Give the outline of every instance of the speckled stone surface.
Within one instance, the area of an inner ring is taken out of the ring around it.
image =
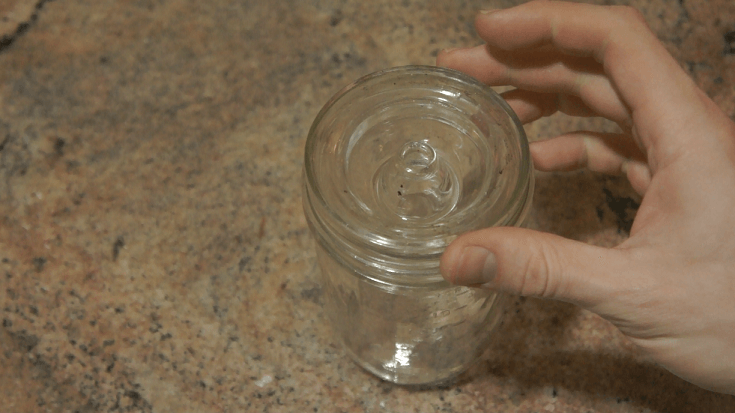
[[[594,315],[565,304],[517,298],[485,357],[456,383],[444,388],[412,389],[384,383],[358,368],[344,355],[326,323],[312,241],[301,211],[300,180],[303,147],[309,125],[323,103],[347,82],[375,70],[402,64],[431,64],[440,48],[478,44],[471,23],[478,8],[510,6],[511,1],[397,1],[57,0],[53,1],[5,0],[0,2],[0,411],[17,412],[715,412],[735,411],[735,398],[699,390],[644,360],[611,326]],[[735,116],[735,3],[730,0],[632,0],[683,66],[730,116]],[[600,245],[615,245],[626,237],[638,200],[623,180],[583,172],[538,175],[531,226]],[[556,116],[527,127],[531,139],[545,138],[570,129],[612,127],[603,121]]]

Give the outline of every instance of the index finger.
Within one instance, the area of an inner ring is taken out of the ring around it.
[[[479,35],[490,45],[505,50],[527,49],[549,44],[566,53],[592,57],[600,63],[630,110],[635,123],[640,127],[640,138],[649,154],[654,153],[659,139],[683,139],[676,134],[646,133],[653,130],[661,131],[664,123],[675,124],[683,118],[682,110],[698,99],[696,86],[650,30],[638,11],[629,7],[607,7],[585,4],[561,2],[535,1],[512,8],[483,13],[477,17],[476,26]]]

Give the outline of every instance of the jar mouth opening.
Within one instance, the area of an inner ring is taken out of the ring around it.
[[[473,78],[455,70],[429,66],[404,66],[379,71],[360,78],[340,91],[326,103],[315,119],[309,132],[305,149],[304,178],[305,212],[317,239],[333,246],[328,248],[352,264],[359,261],[392,281],[404,278],[411,282],[435,282],[441,279],[438,270],[439,259],[447,245],[460,233],[491,226],[517,225],[523,218],[530,202],[533,178],[528,142],[521,124],[514,112],[498,94]]]

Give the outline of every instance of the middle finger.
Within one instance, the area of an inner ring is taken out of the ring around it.
[[[631,123],[629,112],[603,71],[601,66],[591,58],[566,55],[548,46],[539,47],[531,50],[513,51],[505,51],[484,45],[466,49],[460,49],[441,53],[437,59],[437,64],[464,72],[491,86],[511,85],[517,88],[539,92],[565,94],[577,96],[591,109],[599,115],[615,121],[626,130]]]

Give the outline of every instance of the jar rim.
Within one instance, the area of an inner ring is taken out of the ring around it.
[[[363,76],[340,90],[326,103],[317,115],[309,131],[305,148],[304,171],[304,205],[307,218],[318,241],[333,253],[339,255],[347,266],[363,268],[365,276],[381,282],[412,284],[423,284],[441,282],[442,278],[438,271],[439,261],[444,249],[459,233],[488,226],[518,225],[523,219],[530,205],[533,185],[533,168],[525,132],[517,116],[503,98],[490,88],[470,76],[456,70],[431,66],[412,65],[389,68]],[[481,99],[494,107],[502,109],[518,145],[519,166],[514,186],[508,196],[511,202],[498,209],[499,220],[474,228],[447,229],[435,237],[429,237],[411,244],[410,239],[397,247],[391,244],[392,240],[346,219],[343,213],[332,208],[326,198],[315,171],[317,160],[315,156],[321,133],[320,127],[330,113],[361,89],[365,90],[385,79],[408,79],[420,75],[429,76],[438,81],[448,82],[481,95],[476,99]],[[364,252],[366,248],[369,252],[366,257]]]

